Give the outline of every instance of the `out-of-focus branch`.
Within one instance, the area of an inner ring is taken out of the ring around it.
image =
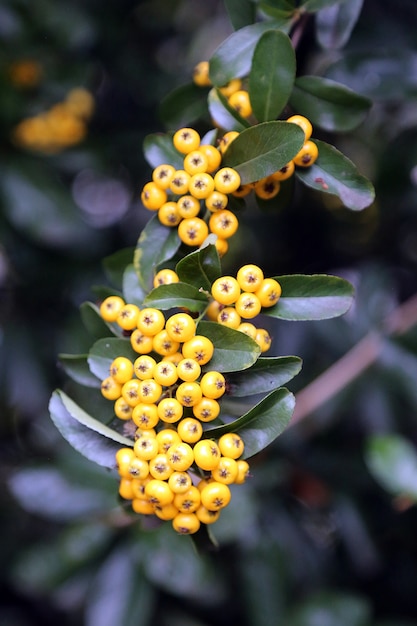
[[[417,294],[416,294],[389,314],[382,325],[383,335],[375,332],[370,332],[347,353],[297,394],[295,410],[290,425],[298,423],[317,409],[343,389],[360,375],[365,370],[376,361],[380,354],[382,349],[384,337],[404,334],[417,323]]]

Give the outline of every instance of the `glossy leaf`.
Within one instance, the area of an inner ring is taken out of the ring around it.
[[[260,38],[254,51],[249,79],[249,92],[250,100],[255,117],[260,122],[276,119],[287,103],[293,88],[296,70],[296,62],[295,53],[290,38],[284,32],[277,30],[272,30],[264,33]]]
[[[285,384],[300,372],[302,365],[302,361],[299,357],[291,356],[286,356],[282,357],[260,357],[249,369],[238,372],[229,373],[226,377],[228,392],[232,397],[244,397],[257,394],[269,393],[275,389]]]
[[[80,305],[80,314],[85,327],[95,340],[96,339],[106,337],[110,334],[117,334],[118,331],[115,325],[109,324],[102,319],[99,308],[93,302],[86,301]]]
[[[143,289],[147,292],[153,287],[153,279],[159,265],[172,258],[178,249],[181,243],[176,228],[170,228],[161,224],[156,214],[149,221],[146,226],[142,231],[134,254],[134,266],[139,278],[139,283]]]
[[[236,110],[228,104],[227,100],[218,89],[214,88],[210,90],[208,97],[208,106],[211,117],[218,127],[229,130],[234,130],[239,132],[250,126],[249,122],[242,118]]]
[[[177,169],[182,169],[183,165],[183,156],[174,147],[171,134],[156,133],[145,136],[143,147],[144,156],[153,169],[159,165],[168,163],[172,165]]]
[[[115,468],[115,455],[118,449],[123,446],[132,446],[132,441],[109,428],[85,412],[64,393],[60,390],[56,390],[52,395],[49,405],[49,409],[52,420],[61,434],[74,449],[90,460],[109,468]]]
[[[91,371],[88,365],[87,358],[88,355],[82,355],[60,354],[59,357],[59,361],[65,373],[75,381],[84,386],[98,388],[100,387],[100,382],[97,378]]]
[[[152,290],[145,299],[143,304],[148,307],[152,307],[163,310],[170,310],[168,309],[183,307],[193,312],[202,312],[208,305],[208,297],[193,285],[182,282],[165,285],[161,285]]]
[[[348,131],[354,129],[363,122],[372,104],[371,100],[336,82],[329,79],[316,76],[303,76],[296,79],[290,102],[291,106],[299,113],[306,116],[313,124],[330,131]]]
[[[257,343],[239,331],[229,328],[214,322],[202,321],[198,323],[196,334],[200,334],[209,338],[215,346],[213,357],[205,367],[205,369],[216,370],[223,372],[239,371],[250,367],[257,359],[260,353],[260,349]]]
[[[220,87],[225,85],[234,78],[239,78],[248,75],[250,70],[254,49],[261,35],[266,31],[272,29],[278,29],[287,31],[289,27],[287,19],[266,21],[246,26],[233,33],[220,44],[210,59],[210,78],[214,86]]]
[[[247,412],[238,419],[219,427],[208,429],[203,433],[205,437],[213,437],[217,438],[227,432],[237,432],[242,438],[245,444],[245,448],[242,458],[248,458],[259,452],[275,440],[287,427],[291,418],[295,405],[295,399],[292,393],[282,387],[272,392]]]
[[[235,30],[238,30],[246,26],[251,24],[255,21],[256,11],[255,3],[251,0],[224,0],[225,7],[232,25]]]
[[[417,450],[412,443],[400,435],[391,434],[389,435],[375,435],[370,438],[366,448],[365,459],[369,469],[376,481],[380,483],[383,488],[393,495],[403,495],[417,501]]]
[[[352,31],[360,15],[363,4],[363,0],[345,0],[345,1],[325,8],[318,13],[315,20],[317,38],[321,46],[326,49],[341,49],[348,41]]]
[[[209,291],[213,282],[221,276],[221,268],[219,256],[215,245],[211,244],[191,253],[184,257],[177,263],[176,270],[178,276],[181,281],[202,289]]]
[[[258,124],[241,132],[230,145],[224,156],[223,165],[235,168],[239,173],[243,184],[256,181],[273,173],[288,163],[300,150],[304,142],[304,133],[297,125],[281,121],[271,121]]]
[[[131,346],[130,340],[120,338],[108,337],[100,339],[94,343],[89,352],[88,359],[88,364],[92,373],[102,381],[110,375],[110,366],[115,357],[122,356],[129,358],[134,361],[137,355]]]
[[[160,110],[160,115],[162,120],[167,128],[176,129],[184,126],[188,126],[196,120],[203,117],[207,112],[207,90],[197,86],[193,83],[178,87],[171,92],[161,101]]]
[[[295,275],[278,276],[274,278],[280,283],[282,290],[282,295],[274,307],[262,309],[262,313],[279,319],[298,321],[329,319],[344,314],[350,307],[353,301],[354,289],[349,282],[339,277],[326,275]]]
[[[139,281],[138,275],[133,264],[129,264],[125,269],[123,276],[123,297],[127,303],[136,304],[140,307],[146,295],[146,293]]]
[[[342,2],[344,0],[305,0],[299,5],[306,11],[313,13],[321,10],[332,5]]]
[[[372,183],[359,173],[354,163],[334,147],[322,141],[315,140],[319,150],[319,157],[313,165],[307,168],[297,168],[296,173],[297,178],[308,186],[322,192],[337,195],[345,207],[354,210],[362,210],[371,205],[375,198],[375,192]]]
[[[126,266],[131,263],[133,257],[134,249],[133,247],[129,247],[121,249],[110,255],[104,258],[103,263],[104,270],[108,279],[114,284],[117,289],[122,289],[123,276]]]
[[[259,3],[259,9],[267,15],[276,19],[289,19],[293,16],[296,9],[294,0],[264,0]]]

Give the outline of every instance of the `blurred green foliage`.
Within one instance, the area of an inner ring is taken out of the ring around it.
[[[159,102],[173,89],[188,82],[194,63],[208,57],[233,29],[221,0],[85,1],[68,4],[62,0],[3,0],[0,9],[0,122],[1,126],[0,231],[0,414],[1,476],[7,487],[0,495],[1,538],[0,623],[5,626],[72,625],[220,626],[234,622],[255,626],[410,626],[417,625],[415,535],[417,368],[416,309],[397,309],[417,292],[416,7],[414,0],[365,0],[356,24],[361,2],[344,2],[344,25],[352,25],[350,39],[344,41],[331,6],[306,22],[297,50],[298,72],[335,80],[373,100],[373,107],[358,130],[323,134],[318,139],[334,142],[376,186],[376,202],[360,213],[352,213],[332,198],[304,188],[298,190],[290,209],[262,213],[256,209],[242,216],[239,241],[233,244],[223,266],[232,270],[251,259],[269,274],[331,272],[348,278],[356,287],[356,305],[343,319],[274,326],[274,354],[298,354],[304,359],[303,370],[292,389],[297,393],[370,334],[381,338],[379,353],[364,370],[356,360],[357,377],[288,431],[254,463],[252,480],[233,494],[233,503],[215,527],[219,550],[195,552],[187,537],[175,537],[168,527],[144,528],[133,521],[117,499],[115,478],[75,453],[54,428],[47,413],[50,391],[66,379],[57,362],[57,353],[81,353],[90,347],[77,308],[92,295],[91,285],[111,284],[111,254],[133,247],[149,216],[138,200],[138,191],[150,175],[141,148],[146,135],[166,129],[158,113]],[[63,100],[70,89],[81,86],[93,93],[96,107],[84,142],[55,154],[34,153],[16,145],[11,136],[15,125]],[[9,71],[13,63],[28,59],[40,65],[39,81],[31,85],[15,84]],[[288,11],[294,1],[262,2],[265,11]],[[239,28],[251,20],[251,2],[242,2]],[[226,4],[231,15],[237,16],[230,0]]]

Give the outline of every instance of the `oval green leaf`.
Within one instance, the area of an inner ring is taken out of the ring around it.
[[[110,375],[110,366],[112,362],[116,357],[121,356],[128,357],[133,363],[137,356],[138,356],[133,349],[129,339],[111,338],[100,339],[94,343],[89,352],[88,359],[88,364],[91,372],[102,381]]]
[[[294,356],[286,356],[282,357],[261,357],[249,368],[240,372],[233,372],[226,375],[228,393],[233,397],[244,397],[259,394],[268,393],[288,382],[300,372],[302,366],[302,362],[301,358]]]
[[[289,19],[293,16],[296,9],[294,0],[264,0],[259,3],[259,8],[262,12],[271,17],[278,19],[285,18]]]
[[[202,321],[198,324],[196,333],[206,336],[211,340],[215,347],[214,353],[212,358],[204,368],[207,370],[216,370],[222,372],[228,372],[244,370],[254,364],[260,353],[260,349],[257,343],[243,333],[214,322]]]
[[[256,14],[256,7],[253,0],[224,0],[225,7],[234,30],[238,30],[255,22]]]
[[[197,86],[193,83],[178,87],[171,92],[161,101],[160,110],[160,117],[167,128],[177,129],[187,125],[207,115],[207,90]]]
[[[340,49],[347,43],[354,27],[359,17],[363,4],[363,0],[345,0],[344,2],[326,8],[322,10],[317,14],[315,22],[317,39],[321,46],[326,49]]]
[[[377,482],[390,493],[394,495],[403,495],[417,501],[417,450],[408,440],[401,436],[392,434],[390,435],[376,435],[370,438],[367,444],[365,459],[371,473]]]
[[[320,320],[334,318],[346,313],[352,304],[354,296],[354,289],[349,282],[339,277],[326,275],[295,275],[278,276],[274,278],[280,283],[282,290],[282,295],[274,307],[262,309],[262,313],[279,319],[294,321]]]
[[[146,293],[139,281],[138,275],[133,264],[129,264],[125,269],[123,276],[123,296],[126,302],[131,304],[135,304],[140,307],[146,295]]]
[[[61,390],[56,390],[52,395],[49,405],[50,416],[55,425],[62,435],[75,450],[90,460],[105,467],[115,468],[115,455],[118,449],[123,446],[133,446],[133,441],[121,435],[103,424],[88,414],[75,403]]]
[[[167,310],[182,307],[197,313],[201,312],[209,305],[208,297],[205,293],[201,292],[199,288],[186,283],[179,282],[174,284],[161,285],[152,290],[145,299],[143,303],[145,307],[151,307],[163,310]]]
[[[253,112],[258,121],[262,122],[276,119],[287,103],[293,88],[296,71],[296,56],[290,38],[284,32],[277,30],[271,30],[264,33],[259,40],[254,51],[249,79],[249,94]]]
[[[371,205],[375,198],[375,191],[371,182],[365,177],[359,173],[354,163],[334,147],[322,141],[315,140],[319,150],[318,160],[311,166],[307,168],[297,168],[296,173],[297,178],[307,186],[319,191],[335,195],[339,198],[345,207],[354,210],[362,210]]]
[[[335,81],[317,76],[302,76],[295,80],[294,88],[289,101],[291,106],[299,113],[306,116],[313,124],[330,131],[341,131],[345,132],[354,129],[363,122],[372,104],[371,100]]]
[[[304,2],[301,2],[300,8],[311,13],[313,13],[332,5],[342,2],[344,0],[304,0]]]
[[[234,130],[239,132],[250,126],[249,122],[239,115],[235,109],[229,105],[227,100],[218,89],[214,88],[210,90],[208,97],[208,107],[212,119],[219,128],[230,130]]]
[[[210,290],[212,283],[221,276],[221,268],[219,256],[215,245],[212,244],[202,247],[202,248],[187,255],[176,264],[176,272],[181,282],[187,283],[196,287],[199,289]]]
[[[242,458],[249,458],[262,450],[275,440],[286,428],[290,421],[295,405],[295,399],[292,393],[284,388],[279,388],[272,392],[241,417],[234,421],[219,427],[208,429],[204,431],[204,437],[209,438],[218,438],[223,434],[229,432],[238,432],[245,444],[245,448]]]
[[[273,173],[288,163],[300,150],[304,142],[304,133],[299,126],[283,121],[270,121],[258,124],[241,132],[230,145],[224,156],[223,162],[224,166],[234,167],[239,173],[243,184],[252,183]]]
[[[75,381],[82,385],[87,387],[100,388],[100,382],[96,376],[90,370],[87,359],[88,355],[59,354],[59,362],[66,374]]]
[[[158,133],[154,133],[146,136],[144,140],[143,147],[144,156],[151,167],[154,168],[159,165],[168,163],[172,165],[177,169],[183,169],[183,156],[174,147],[171,134]]]

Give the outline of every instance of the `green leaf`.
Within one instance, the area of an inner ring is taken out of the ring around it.
[[[303,76],[296,79],[293,92],[290,98],[290,105],[299,113],[306,116],[313,124],[330,131],[348,131],[354,129],[363,122],[372,104],[371,100],[359,94],[335,81],[317,76]]]
[[[175,129],[187,126],[191,123],[203,117],[207,114],[207,90],[197,86],[193,83],[178,87],[171,92],[161,101],[160,108],[160,116],[166,127]]]
[[[208,106],[211,117],[215,123],[220,128],[227,129],[228,131],[233,130],[240,132],[251,125],[233,108],[229,105],[227,100],[219,90],[215,88],[210,90],[208,97]]]
[[[322,141],[315,140],[319,150],[318,160],[311,166],[307,168],[296,168],[296,177],[309,187],[322,192],[337,195],[346,208],[354,210],[362,210],[371,205],[375,198],[375,191],[371,182],[359,173],[354,163],[334,147]]]
[[[221,268],[219,256],[215,245],[210,244],[185,256],[177,263],[176,272],[181,282],[187,283],[193,285],[199,289],[210,290],[213,282],[221,276]]]
[[[145,291],[139,282],[138,275],[133,264],[129,264],[125,269],[123,276],[123,297],[127,303],[136,304],[140,307],[146,295]]]
[[[88,301],[81,304],[80,309],[81,318],[86,328],[92,336],[96,339],[109,336],[109,334],[116,334],[117,330],[114,325],[109,324],[102,319],[99,308],[93,303]]]
[[[272,29],[277,29],[287,31],[289,27],[288,20],[284,19],[280,20],[268,21],[261,22],[247,26],[236,31],[221,43],[210,59],[210,78],[213,85],[220,87],[225,85],[234,78],[238,78],[243,77],[249,74],[253,53],[256,45],[261,35],[266,31]]]
[[[92,373],[102,381],[110,375],[110,366],[113,360],[119,356],[123,356],[128,358],[133,362],[138,356],[131,346],[130,340],[120,338],[109,337],[100,339],[94,343],[89,352],[88,359],[88,364]]]
[[[302,365],[302,361],[299,357],[291,356],[283,357],[260,357],[250,368],[240,372],[235,372],[229,373],[226,377],[228,393],[233,397],[244,397],[257,394],[269,393],[286,383],[300,372]]]
[[[290,38],[284,32],[271,30],[264,33],[260,38],[254,51],[249,79],[249,94],[253,112],[258,121],[262,122],[276,119],[287,103],[293,88],[296,70],[296,62],[295,53]]]
[[[348,41],[361,12],[363,4],[363,0],[344,0],[342,3],[333,5],[323,9],[317,14],[315,22],[317,39],[321,46],[326,49],[341,49]]]
[[[162,164],[171,164],[177,169],[182,169],[184,156],[179,153],[173,145],[172,134],[154,133],[146,136],[144,140],[143,147],[144,156],[153,169]]]
[[[264,0],[259,3],[259,8],[263,13],[276,19],[280,19],[284,18],[289,19],[294,15],[296,7],[295,6],[295,2],[292,0]]]
[[[255,3],[251,0],[224,0],[225,7],[232,25],[235,30],[238,30],[255,22],[256,14],[256,10]]]
[[[151,307],[163,310],[170,310],[168,309],[183,307],[193,312],[202,312],[209,304],[207,295],[203,293],[196,286],[181,282],[166,285],[161,285],[152,290],[145,299],[143,303],[145,307]]]
[[[143,289],[147,292],[153,287],[153,279],[159,265],[172,258],[178,249],[181,243],[176,228],[170,228],[161,224],[157,215],[153,215],[141,233],[134,255],[134,266],[139,278],[139,282]]]
[[[339,277],[326,275],[295,275],[278,276],[274,278],[280,283],[282,290],[282,295],[274,307],[262,309],[262,313],[279,319],[295,321],[303,321],[328,319],[342,315],[349,309],[353,301],[354,289],[349,282]]]
[[[383,488],[393,495],[403,495],[417,501],[417,450],[408,440],[399,435],[390,434],[392,435],[375,435],[369,438],[366,448],[365,455],[365,459],[369,470],[377,482],[381,484]]]
[[[109,428],[85,412],[64,393],[60,390],[56,390],[52,395],[49,405],[49,409],[52,420],[61,434],[75,450],[90,460],[109,468],[115,468],[115,454],[120,447],[133,445],[132,441]]]
[[[121,289],[123,281],[123,276],[126,266],[132,262],[134,250],[133,246],[119,250],[111,255],[107,256],[103,261],[103,265],[107,278],[115,285],[117,289]]]
[[[67,375],[80,384],[89,387],[100,388],[100,382],[95,375],[94,376],[88,366],[87,355],[82,355],[60,354],[59,357],[59,361]]]
[[[294,409],[295,401],[294,395],[286,389],[282,387],[272,392],[252,408],[246,413],[236,420],[222,426],[210,429],[204,430],[204,436],[208,438],[217,438],[227,432],[238,432],[245,444],[245,449],[242,458],[248,458],[258,453],[275,440],[285,429],[288,425]]]
[[[270,121],[258,124],[241,132],[229,146],[224,156],[223,165],[235,168],[240,175],[242,184],[254,182],[273,173],[288,163],[300,150],[304,142],[304,132],[295,124],[288,123],[284,121]]]
[[[304,10],[313,13],[321,10],[327,7],[332,6],[339,3],[344,0],[304,0],[304,2],[301,2],[300,8],[302,7]]]
[[[260,349],[257,343],[243,333],[214,322],[202,321],[197,326],[196,334],[204,335],[211,340],[215,347],[213,357],[205,367],[205,369],[216,370],[222,372],[230,372],[243,370],[251,366],[257,359],[260,353]]]

